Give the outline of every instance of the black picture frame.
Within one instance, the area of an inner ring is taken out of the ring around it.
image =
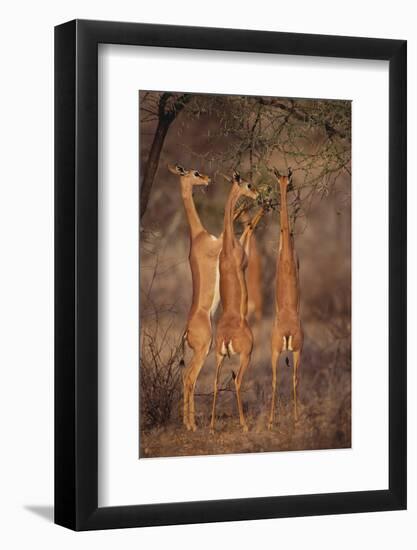
[[[97,21],[75,20],[55,27],[55,523],[76,530],[85,530],[332,514],[406,509],[406,163],[406,41],[212,28],[203,28]],[[98,507],[98,313],[98,45],[102,43],[346,58],[384,60],[389,61],[389,489],[383,490],[255,498],[112,507]]]

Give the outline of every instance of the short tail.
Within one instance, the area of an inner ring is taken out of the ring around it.
[[[187,335],[188,331],[186,330],[183,334],[181,340],[181,351],[182,357],[179,364],[181,365],[179,366],[184,366],[185,364],[184,357],[185,359],[185,345],[187,341]]]
[[[225,344],[225,345],[227,356],[230,360],[231,354],[230,356],[229,344],[230,346],[230,341]]]

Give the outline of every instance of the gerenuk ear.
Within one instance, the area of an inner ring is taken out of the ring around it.
[[[290,168],[288,168],[288,191],[293,191],[294,189],[293,181],[292,176],[292,169]]]
[[[177,163],[174,165],[168,164],[168,168],[170,172],[176,175],[178,175],[183,176],[187,174],[187,172],[182,166]]]
[[[280,178],[281,174],[280,176],[280,173],[276,167],[273,168],[274,173],[277,178]]]
[[[239,172],[238,171],[234,171],[233,174],[233,181],[239,184],[240,184],[241,181],[241,177]]]

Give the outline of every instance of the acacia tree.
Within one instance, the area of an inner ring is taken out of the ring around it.
[[[171,124],[183,110],[180,123],[184,128],[187,123],[198,120],[215,123],[206,126],[205,152],[193,150],[193,144],[185,143],[180,147],[211,166],[213,172],[226,171],[236,168],[246,170],[249,177],[255,181],[263,198],[278,204],[279,198],[275,191],[272,162],[278,158],[280,162],[292,167],[293,172],[298,172],[292,214],[294,219],[300,215],[306,216],[315,196],[325,197],[344,172],[350,174],[351,151],[351,105],[349,101],[339,100],[316,100],[242,96],[232,95],[184,94],[148,92],[143,95],[141,102],[141,123],[157,122],[153,141],[145,167],[141,191],[141,216],[146,209],[164,141]]]

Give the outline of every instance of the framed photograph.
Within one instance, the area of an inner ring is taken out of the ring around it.
[[[76,530],[85,530],[406,509],[406,41],[395,40],[75,20],[55,28],[55,523]]]

